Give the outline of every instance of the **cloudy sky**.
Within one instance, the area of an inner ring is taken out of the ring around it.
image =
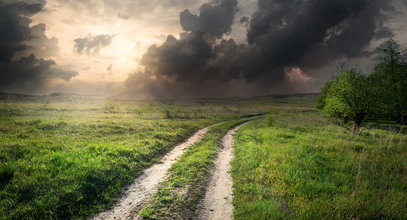
[[[391,32],[403,46],[407,47],[407,1],[401,0],[186,0],[0,0],[0,91],[34,94],[47,94],[53,92],[63,92],[106,95],[195,97],[232,96],[248,96],[278,93],[315,92],[327,80],[331,78],[339,64],[345,62],[369,71],[374,64],[374,50]]]

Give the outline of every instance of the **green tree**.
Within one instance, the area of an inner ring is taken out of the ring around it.
[[[394,37],[389,37],[389,39],[379,46],[377,50],[379,63],[376,66],[371,76],[372,82],[376,85],[376,89],[381,91],[378,96],[383,106],[382,116],[396,121],[399,123],[406,123],[407,107],[407,53],[401,49],[399,43],[392,38]]]
[[[327,97],[330,93],[332,86],[333,82],[331,81],[329,81],[325,83],[325,84],[321,89],[321,93],[317,101],[316,106],[317,108],[321,110],[325,107],[326,103],[326,99]]]
[[[335,123],[350,130],[355,133],[359,133],[362,125],[374,115],[376,101],[375,101],[374,96],[375,90],[373,90],[367,75],[355,68],[342,67],[335,79],[329,82],[323,87],[321,95],[318,101],[318,107],[324,111],[332,120]]]

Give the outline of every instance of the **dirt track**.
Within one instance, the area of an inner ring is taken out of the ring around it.
[[[204,199],[198,207],[199,207],[197,211],[199,219],[212,220],[224,220],[233,219],[233,208],[232,201],[233,197],[232,192],[232,179],[230,173],[231,169],[231,165],[230,163],[233,157],[233,134],[239,129],[247,123],[245,123],[238,126],[231,130],[226,134],[222,140],[222,147],[215,162],[215,167]]]
[[[130,219],[134,218],[134,212],[140,209],[141,205],[143,205],[156,191],[158,184],[164,180],[168,169],[170,168],[173,163],[175,163],[184,152],[186,148],[199,141],[208,130],[208,127],[198,131],[185,142],[177,146],[162,159],[162,163],[156,164],[144,171],[144,173],[138,178],[137,178],[133,184],[129,186],[124,195],[115,206],[111,209],[101,213],[91,219],[113,219],[117,220],[122,219]]]

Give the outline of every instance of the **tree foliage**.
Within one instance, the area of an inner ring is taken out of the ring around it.
[[[387,41],[380,45],[377,50],[379,61],[371,74],[365,74],[355,68],[351,68],[344,66],[339,69],[339,73],[333,80],[328,82],[322,87],[320,96],[317,102],[317,108],[322,110],[336,123],[358,134],[363,123],[369,120],[392,120],[401,123],[407,123],[407,52],[402,50],[399,44],[391,36]]]
[[[343,67],[339,71],[339,73],[333,81],[328,82],[322,90],[321,96],[318,102],[318,107],[324,111],[327,115],[331,117],[333,121],[339,125],[351,130],[355,133],[359,133],[361,125],[371,117],[374,111],[375,100],[371,95],[373,91],[368,80],[368,76],[355,68]]]
[[[371,75],[377,90],[381,91],[379,97],[383,106],[382,118],[396,121],[399,123],[406,123],[407,109],[407,54],[406,50],[402,50],[397,41],[396,41],[391,37],[377,48],[379,62]]]

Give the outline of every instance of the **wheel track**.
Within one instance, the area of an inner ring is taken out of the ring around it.
[[[232,189],[233,183],[232,178],[230,174],[231,170],[231,165],[230,163],[233,158],[233,134],[243,126],[250,122],[246,122],[228,131],[228,133],[224,136],[222,140],[221,149],[218,154],[218,156],[214,164],[215,166],[213,170],[211,178],[204,198],[198,207],[197,213],[198,219],[207,220],[224,220],[233,219],[233,207],[232,202],[233,198]]]
[[[141,176],[139,177],[129,186],[124,195],[112,209],[103,212],[91,218],[94,220],[107,220],[114,219],[116,220],[133,219],[136,213],[140,208],[156,191],[158,184],[165,180],[167,170],[177,161],[187,148],[200,140],[207,132],[211,125],[198,131],[186,141],[176,146],[176,147],[163,157],[162,163],[156,164],[145,170]]]

